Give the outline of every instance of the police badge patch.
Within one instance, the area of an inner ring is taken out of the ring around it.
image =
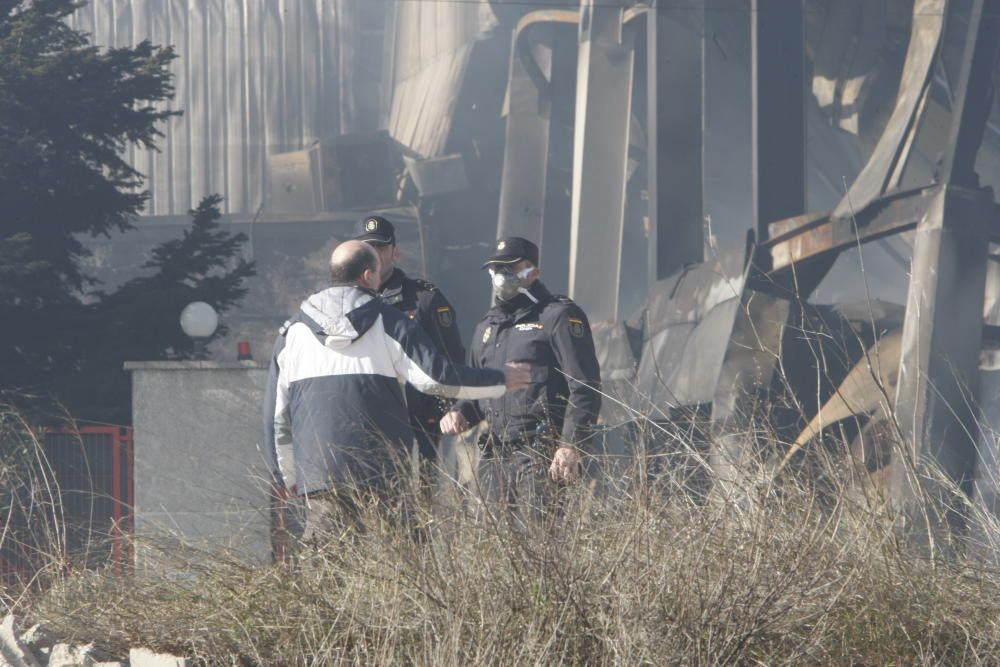
[[[482,338],[482,342],[483,344],[487,343],[491,336],[492,332],[492,327],[487,327],[484,331]]]
[[[378,223],[376,219],[371,218],[366,221],[365,229],[369,232],[375,231]]]
[[[571,335],[578,338],[583,338],[585,331],[583,321],[575,318],[568,318],[569,326],[569,331]]]
[[[445,328],[450,328],[453,324],[453,313],[450,307],[445,306],[437,308],[437,319],[440,325]]]

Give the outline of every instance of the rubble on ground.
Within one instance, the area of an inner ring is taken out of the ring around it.
[[[15,615],[7,614],[0,625],[0,667],[189,667],[193,663],[190,659],[165,653],[158,653],[146,648],[132,648],[127,658],[117,660],[100,652],[92,643],[80,644],[54,641],[41,625],[36,624],[18,636],[15,632]]]

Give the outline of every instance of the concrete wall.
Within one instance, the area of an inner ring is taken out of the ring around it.
[[[143,540],[181,542],[199,548],[232,550],[239,558],[264,563],[271,559],[269,505],[270,476],[260,446],[262,440],[261,409],[267,367],[211,362],[133,362],[125,364],[133,377],[135,533],[139,541],[141,559]]]

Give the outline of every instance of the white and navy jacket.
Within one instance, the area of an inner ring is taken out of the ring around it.
[[[368,486],[384,484],[393,464],[406,459],[413,436],[402,390],[406,382],[427,394],[475,400],[500,397],[505,391],[504,372],[492,369],[474,369],[454,364],[441,354],[416,322],[366,291],[352,286],[337,286],[312,295],[302,305],[299,313],[283,327],[274,347],[265,399],[265,442],[277,483],[290,484],[293,478],[300,494],[346,486]]]

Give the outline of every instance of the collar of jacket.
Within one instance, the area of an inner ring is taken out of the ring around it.
[[[396,266],[390,276],[380,287],[378,292],[380,296],[384,296],[388,293],[390,295],[401,291],[407,276],[402,270],[397,267]]]
[[[552,299],[552,295],[546,287],[539,281],[535,281],[527,290],[538,300],[537,304],[533,302],[524,294],[519,294],[509,302],[498,302],[490,312],[490,321],[497,322],[509,319],[518,322],[539,311]]]
[[[390,276],[382,286],[381,284],[378,294],[382,301],[390,305],[395,305],[401,302],[404,297],[403,292],[406,276],[404,272],[398,268],[395,268]]]
[[[328,288],[312,295],[303,302],[300,308],[300,320],[306,323],[316,336],[328,347],[335,349],[346,347],[366,332],[378,317],[380,304],[373,291],[353,285],[342,285]]]

